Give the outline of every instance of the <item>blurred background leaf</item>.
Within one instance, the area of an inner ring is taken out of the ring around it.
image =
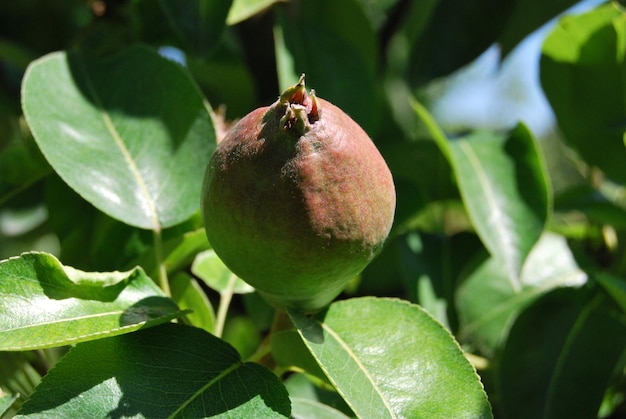
[[[307,84],[316,91],[319,97],[329,100],[341,108],[364,128],[371,136],[375,135],[379,123],[378,110],[379,102],[375,88],[375,72],[377,56],[376,40],[374,30],[356,0],[331,1],[306,0],[298,2],[290,2],[277,9],[278,13],[276,30],[280,34],[276,40],[276,54],[292,63],[289,69],[279,69],[279,85],[280,91],[293,84],[301,73],[306,73]]]
[[[174,0],[160,0],[160,3],[164,10],[165,14],[168,18],[174,32],[177,36],[182,46],[185,50],[190,50],[199,55],[208,55],[218,47],[225,24],[225,20],[231,6],[232,0],[223,0],[218,2],[209,0],[192,0],[183,2],[179,2]]]
[[[611,178],[623,184],[626,180],[624,165],[626,150],[623,137],[626,130],[624,95],[625,86],[626,24],[623,12],[610,3],[585,14],[563,18],[547,39],[542,50],[541,69],[541,81],[547,96],[554,109],[558,122],[566,140],[588,164],[598,166]]]
[[[543,417],[550,418],[575,417],[596,417],[603,399],[605,390],[616,374],[623,366],[623,358],[626,345],[625,320],[623,316],[616,316],[611,310],[605,296],[584,288],[578,289],[565,288],[553,291],[534,303],[518,317],[513,325],[501,356],[498,380],[501,407],[503,415],[512,418]]]

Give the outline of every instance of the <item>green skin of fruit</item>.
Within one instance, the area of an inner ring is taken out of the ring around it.
[[[307,95],[302,77],[298,84],[286,90],[272,106],[257,109],[240,120],[219,144],[207,168],[203,188],[202,203],[203,217],[209,241],[217,254],[234,273],[254,287],[266,300],[279,309],[291,308],[309,312],[318,311],[338,296],[350,280],[360,273],[380,250],[391,228],[395,209],[395,191],[392,176],[383,158],[365,132],[346,114],[328,101]]]

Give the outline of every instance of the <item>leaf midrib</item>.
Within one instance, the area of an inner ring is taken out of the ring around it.
[[[515,263],[517,258],[515,246],[507,245],[507,243],[515,243],[515,237],[509,231],[506,225],[505,220],[506,216],[503,212],[503,208],[497,204],[496,193],[495,189],[490,181],[485,169],[480,160],[467,140],[459,139],[459,148],[466,156],[477,177],[486,200],[488,208],[498,211],[497,217],[492,213],[491,221],[495,224],[494,228],[499,239],[502,252],[498,252],[496,248],[491,250],[505,255],[505,262],[509,270],[509,281],[513,289],[518,293],[521,288],[519,281],[519,266]],[[470,200],[465,201],[470,203]]]
[[[350,347],[341,338],[335,331],[326,324],[321,321],[320,325],[344,350],[347,355],[352,359],[363,373],[372,386],[375,391],[379,396],[385,407],[389,413],[391,418],[395,418],[397,417],[378,387],[374,379],[370,374],[367,368],[363,365],[358,357]],[[349,399],[338,386],[336,386],[337,390],[343,395],[345,400],[348,401]],[[354,405],[349,407],[354,409]],[[327,377],[333,381],[331,377]]]
[[[172,414],[168,416],[168,419],[176,417],[191,403],[197,399],[211,387],[227,376],[232,372],[239,368],[243,367],[244,364],[240,361],[238,361],[222,371],[216,376],[201,387],[178,407]]]
[[[161,227],[155,203],[151,195],[135,161],[115,126],[109,114],[100,98],[89,74],[86,69],[81,57],[80,62],[89,92],[101,116],[106,128],[112,137],[115,144],[123,156],[140,191],[146,202],[153,231],[157,232],[161,231]]]

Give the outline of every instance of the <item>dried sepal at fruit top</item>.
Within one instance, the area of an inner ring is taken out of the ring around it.
[[[367,135],[351,118],[333,104],[306,92],[303,75],[297,84],[287,89],[273,105],[253,110],[232,127],[213,155],[207,169],[203,188],[202,207],[207,236],[214,250],[231,270],[254,287],[271,303],[279,308],[291,307],[310,312],[321,309],[336,297],[353,277],[359,274],[380,250],[391,228],[395,207],[395,191],[391,174],[381,155]]]
[[[310,129],[310,125],[319,120],[319,112],[317,100],[313,89],[309,95],[305,89],[304,73],[300,78],[297,84],[289,88],[282,94],[277,102],[272,106],[276,112],[281,113],[284,107],[284,114],[280,121],[281,127],[285,130],[291,131],[296,135],[302,135]]]

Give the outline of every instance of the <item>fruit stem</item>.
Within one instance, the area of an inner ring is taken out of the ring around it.
[[[214,335],[217,337],[221,337],[222,335],[226,319],[230,303],[232,299],[234,288],[237,278],[232,272],[229,277],[228,282],[226,287],[220,294],[220,300],[216,317],[214,328]]]
[[[155,258],[158,271],[158,282],[159,286],[166,296],[171,297],[171,292],[166,267],[163,258],[163,247],[161,231],[160,229],[153,229],[153,234],[154,248]]]
[[[293,324],[285,311],[277,309],[274,314],[274,318],[270,330],[256,350],[246,361],[249,362],[255,362],[263,365],[274,372],[276,376],[281,377],[283,373],[290,369],[279,366],[273,357],[271,343],[271,339],[272,335],[280,331],[292,329],[294,328]]]

